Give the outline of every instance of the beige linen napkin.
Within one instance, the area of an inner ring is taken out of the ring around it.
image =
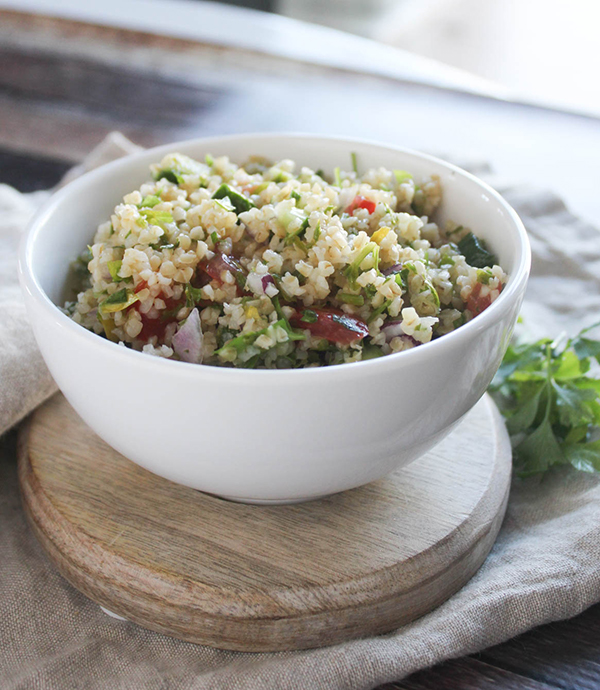
[[[0,434],[18,422],[33,409],[56,391],[56,387],[42,359],[27,321],[17,276],[17,252],[22,233],[32,216],[49,196],[49,192],[39,192],[32,194],[21,194],[9,186],[0,184]],[[141,150],[139,146],[135,145],[117,131],[107,136],[103,142],[91,152],[82,165],[74,167],[65,177],[61,185],[92,169],[117,158]]]
[[[187,644],[111,618],[62,579],[46,558],[26,524],[20,507],[16,477],[15,439],[13,433],[0,442],[0,687],[4,690],[33,688],[138,689],[231,689],[366,690],[403,677],[419,669],[499,643],[540,624],[572,617],[600,599],[600,484],[596,477],[563,470],[540,483],[535,480],[513,485],[506,519],[495,547],[483,567],[461,591],[429,615],[390,634],[317,650],[276,654],[240,654]],[[600,318],[600,236],[595,229],[571,215],[557,196],[519,187],[509,188],[496,182],[524,220],[531,237],[534,259],[525,312],[527,325],[534,335],[573,331]],[[1,191],[3,229],[0,238],[0,371],[2,378],[0,409],[4,426],[14,423],[54,389],[36,352],[15,285],[14,232],[35,209],[40,197],[24,197],[4,187]]]

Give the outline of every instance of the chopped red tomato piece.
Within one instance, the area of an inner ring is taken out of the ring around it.
[[[376,203],[360,195],[357,195],[346,209],[346,213],[352,215],[355,209],[359,208],[366,209],[370,215],[375,211]]]
[[[201,267],[212,279],[217,281],[221,284],[224,284],[223,273],[229,270],[234,277],[239,288],[244,286],[246,277],[246,273],[234,257],[220,253],[215,253],[214,257],[207,262],[202,262]]]
[[[340,345],[345,345],[362,340],[369,332],[367,324],[362,320],[338,311],[308,308],[302,308],[295,312],[290,321],[291,325],[297,328],[306,329],[310,331],[312,335],[319,337]]]
[[[467,307],[472,313],[475,316],[480,314],[489,307],[492,301],[489,292],[486,296],[481,296],[482,283],[476,283],[466,301]],[[502,290],[502,285],[499,285],[499,290]]]
[[[178,312],[185,304],[185,300],[179,299],[161,297],[165,303],[165,309],[160,312],[158,318],[151,318],[146,314],[140,313],[142,324],[142,329],[137,338],[142,342],[148,342],[151,337],[156,336],[159,341],[163,340],[166,327],[170,324],[177,321],[176,316]],[[134,306],[139,312],[139,301]]]

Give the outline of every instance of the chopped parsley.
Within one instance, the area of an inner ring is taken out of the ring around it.
[[[305,309],[302,313],[300,320],[306,323],[315,323],[318,319],[318,314],[314,311],[309,309]]]
[[[491,393],[506,419],[507,427],[512,439],[515,471],[520,476],[542,474],[556,466],[569,465],[586,472],[600,472],[600,380],[596,374],[600,360],[600,342],[584,336],[599,324],[595,324],[569,339],[559,338],[553,341],[546,338],[532,343],[519,343],[510,345],[498,372],[490,387]]]
[[[470,265],[479,268],[483,268],[497,264],[497,258],[491,253],[487,249],[483,240],[479,240],[471,231],[458,242],[458,248]]]
[[[155,176],[156,181],[164,179],[174,184],[183,184],[184,180],[183,176],[177,172],[171,169],[165,169],[157,172]]]

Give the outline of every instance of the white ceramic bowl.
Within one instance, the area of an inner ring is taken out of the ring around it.
[[[40,348],[53,377],[76,411],[102,439],[128,458],[151,471],[176,482],[238,501],[270,503],[305,500],[356,487],[377,479],[420,456],[445,436],[485,391],[499,365],[516,322],[531,262],[527,235],[516,213],[496,192],[470,174],[430,156],[368,142],[325,137],[279,134],[234,136],[194,140],[157,148],[111,163],[76,180],[55,194],[33,221],[20,256],[20,274],[29,315]],[[170,361],[132,351],[93,334],[72,321],[58,309],[70,262],[89,243],[98,224],[106,219],[123,196],[148,178],[148,165],[174,150],[202,159],[207,152],[241,162],[254,153],[273,159],[290,158],[305,165],[331,172],[335,166],[350,165],[350,151],[356,151],[361,168],[382,166],[409,170],[417,177],[435,173],[441,177],[444,198],[437,217],[442,223],[449,218],[468,226],[489,243],[510,278],[499,298],[481,315],[450,334],[412,350],[363,362],[300,370],[238,370]]]

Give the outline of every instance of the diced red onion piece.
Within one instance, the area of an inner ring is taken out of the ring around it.
[[[202,348],[203,346],[203,336],[198,308],[194,308],[191,312],[186,320],[178,329],[172,339],[172,348],[182,361],[193,363],[201,363],[203,356]]]
[[[387,342],[390,342],[392,338],[405,335],[401,327],[402,321],[400,320],[394,320],[392,321],[386,321],[381,328],[385,335]]]
[[[382,275],[388,276],[397,273],[401,271],[403,267],[402,264],[396,264],[382,271]]]
[[[271,284],[275,285],[275,282],[273,278],[270,274],[268,274],[261,277],[263,291],[267,292],[266,291],[269,285]]]

